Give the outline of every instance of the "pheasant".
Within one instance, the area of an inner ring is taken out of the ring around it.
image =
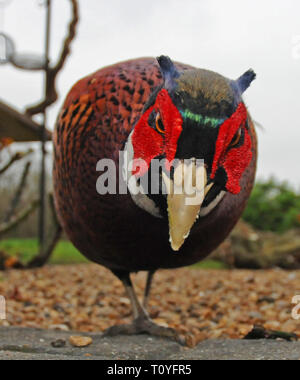
[[[73,244],[90,260],[106,267],[123,282],[131,301],[133,312],[133,321],[130,325],[113,326],[104,333],[108,335],[145,333],[176,338],[176,331],[154,324],[146,311],[154,273],[159,269],[174,268],[191,265],[205,258],[228,236],[243,212],[254,183],[257,157],[257,142],[254,126],[241,96],[255,78],[255,73],[250,69],[236,80],[230,80],[214,72],[174,62],[168,57],[162,56],[158,58],[140,58],[116,64],[102,69],[76,83],[68,95],[59,115],[54,134],[54,188],[56,209],[61,223]],[[148,271],[143,304],[138,300],[130,276],[131,272]],[[103,162],[113,163],[115,167],[108,176]],[[158,167],[158,177],[152,181],[152,167]],[[115,191],[104,191],[108,182]]]

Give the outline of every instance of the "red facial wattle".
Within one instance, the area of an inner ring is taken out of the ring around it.
[[[162,89],[158,94],[154,105],[149,108],[142,116],[135,128],[133,133],[132,140],[134,151],[135,169],[132,173],[140,177],[146,173],[150,166],[152,159],[161,155],[165,155],[166,159],[166,167],[169,171],[175,157],[178,140],[182,131],[183,120],[180,113],[174,104],[167,90]],[[163,136],[153,129],[148,123],[149,117],[153,110],[159,112],[164,126],[164,136]],[[147,164],[139,167],[138,162],[142,160]]]
[[[151,161],[156,157],[165,155],[166,161],[166,169],[170,170],[171,166],[176,154],[178,141],[183,129],[183,120],[180,113],[174,104],[167,90],[163,89],[158,93],[155,103],[141,117],[134,130],[132,137],[132,141],[134,152],[134,159],[133,174],[139,177],[143,176],[148,171]],[[247,110],[243,102],[241,102],[232,116],[224,121],[219,130],[214,158],[212,168],[211,179],[215,178],[218,168],[223,167],[227,175],[226,190],[234,194],[238,194],[241,190],[240,185],[241,178],[245,170],[250,163],[252,158],[251,143],[251,138],[246,127],[247,115]],[[153,111],[159,113],[164,127],[164,136],[149,125],[149,117]],[[244,128],[244,134],[243,143],[236,147],[230,148],[231,143],[240,128]]]
[[[245,105],[241,102],[238,106],[234,114],[220,126],[219,132],[216,144],[216,149],[212,169],[211,179],[214,179],[218,168],[223,167],[227,175],[226,189],[233,194],[237,194],[241,191],[240,182],[242,176],[252,159],[251,142],[251,138],[246,127],[247,115],[247,111]],[[232,148],[228,151],[231,143],[236,133],[241,127],[244,128],[244,140],[242,145]]]

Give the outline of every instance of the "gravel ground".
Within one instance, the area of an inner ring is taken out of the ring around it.
[[[300,271],[267,270],[263,271],[223,270],[204,270],[184,268],[179,270],[159,271],[155,277],[150,302],[150,314],[156,323],[172,327],[187,337],[189,347],[193,347],[207,339],[241,339],[251,331],[254,324],[263,326],[268,329],[296,333],[300,338],[300,322],[292,318],[292,298],[300,292]],[[0,322],[0,326],[7,327],[13,326],[48,329],[60,329],[64,331],[74,331],[98,333],[115,324],[128,323],[131,319],[131,307],[121,282],[104,268],[93,264],[83,264],[85,265],[51,266],[29,271],[11,271],[0,273],[0,295],[5,296],[7,303],[7,319]],[[133,277],[139,297],[141,298],[145,284],[145,273],[140,273]]]
[[[144,360],[300,360],[300,342],[289,343],[280,341],[211,340],[200,343],[197,347],[192,349],[181,347],[177,343],[167,340],[149,337],[145,335],[127,337],[123,336],[111,338],[103,338],[98,334],[84,334],[93,338],[93,343],[85,348],[75,348],[70,345],[69,338],[72,334],[71,332],[63,332],[11,327],[9,328],[0,328],[0,360],[135,360],[139,359]],[[51,344],[59,339],[67,342],[64,348],[53,348]]]

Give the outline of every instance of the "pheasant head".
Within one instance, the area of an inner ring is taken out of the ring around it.
[[[162,85],[158,87],[150,97],[127,142],[127,152],[133,163],[128,169],[129,180],[143,189],[143,194],[135,194],[133,188],[129,187],[133,197],[138,206],[155,215],[165,218],[169,221],[170,240],[172,248],[176,251],[180,249],[197,219],[206,216],[219,204],[226,193],[239,194],[241,190],[240,182],[245,171],[252,159],[251,131],[249,125],[249,116],[242,98],[243,93],[255,78],[255,73],[250,69],[236,80],[231,80],[211,71],[200,69],[191,69],[179,71],[174,63],[167,56],[162,56],[157,59],[164,79]],[[159,174],[153,179],[155,171]]]

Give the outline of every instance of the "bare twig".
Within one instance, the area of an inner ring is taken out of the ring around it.
[[[8,223],[13,216],[15,212],[22,197],[26,184],[27,179],[29,174],[31,164],[30,160],[25,166],[19,185],[12,201],[11,204],[9,211],[7,213],[6,217],[4,218],[4,222]]]
[[[1,175],[7,171],[15,162],[20,160],[31,154],[34,151],[31,149],[27,150],[29,151],[23,152],[18,152],[13,155],[10,159],[8,163],[2,168],[0,168],[0,175]]]
[[[38,104],[34,106],[27,108],[26,113],[27,115],[32,116],[41,113],[43,113],[46,108],[51,105],[56,101],[58,97],[56,87],[56,79],[57,75],[63,67],[67,58],[70,53],[70,46],[76,35],[76,29],[79,19],[78,5],[77,0],[70,0],[72,7],[72,19],[69,25],[69,32],[64,42],[63,48],[59,59],[57,63],[54,67],[50,67],[47,72],[46,94],[46,99]]]
[[[60,225],[56,227],[56,228],[52,238],[48,246],[45,250],[44,252],[38,254],[35,258],[30,261],[26,268],[27,269],[38,268],[43,266],[47,263],[51,256],[60,238],[62,233],[62,229]]]
[[[0,237],[10,231],[29,216],[30,216],[37,207],[39,205],[39,201],[37,200],[31,203],[28,207],[19,214],[11,219],[8,223],[3,222],[5,223],[0,224]]]
[[[55,209],[53,196],[49,194],[49,200],[50,202],[53,219],[55,225],[53,233],[51,238],[46,246],[45,250],[41,251],[26,265],[22,263],[18,260],[12,262],[8,267],[10,268],[27,269],[38,268],[43,266],[47,263],[50,258],[52,253],[60,238],[62,233],[62,228],[58,221],[57,216]],[[26,219],[39,205],[39,201],[37,199],[23,212],[8,223],[0,224],[0,237],[6,233],[10,231],[20,223]]]
[[[59,60],[55,67],[52,69],[55,74],[57,74],[63,67],[67,58],[70,53],[70,46],[76,35],[76,28],[79,20],[79,16],[77,0],[71,0],[72,6],[72,19],[69,25],[69,33],[64,42],[63,49]]]
[[[53,195],[49,195],[49,200],[51,208],[54,224],[55,224],[54,231],[53,235],[46,248],[38,254],[35,258],[30,261],[26,268],[29,269],[40,267],[44,266],[48,261],[50,259],[51,255],[61,236],[62,232],[62,228],[57,218],[56,210],[55,209]]]

